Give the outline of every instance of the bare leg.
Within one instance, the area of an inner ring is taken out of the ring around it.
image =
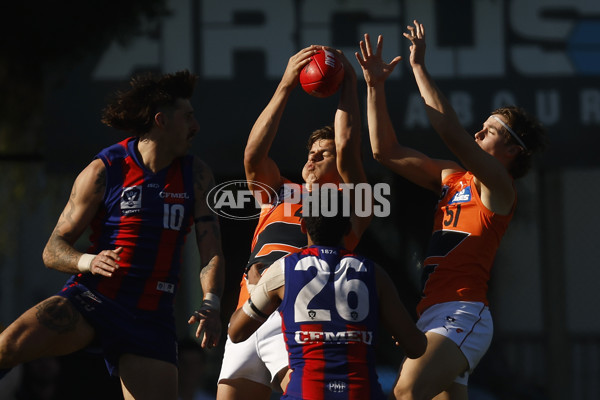
[[[468,400],[468,393],[467,386],[463,385],[453,382],[453,383],[448,390],[444,391],[435,397],[433,400]]]
[[[271,388],[262,384],[246,379],[240,378],[235,379],[223,379],[219,382],[217,392],[217,400],[243,400],[247,399],[258,400],[268,400],[271,395]]]
[[[283,393],[286,389],[290,379],[291,370],[287,367],[284,368],[278,372],[273,383],[277,388],[279,390]]]
[[[72,353],[85,347],[91,342],[94,336],[94,331],[68,299],[58,296],[52,296],[26,311],[0,334],[0,369],[6,369],[11,368],[22,363],[43,357],[58,356]]]
[[[177,366],[169,362],[130,354],[123,354],[119,360],[119,370],[124,399],[127,400],[139,399],[146,400],[177,400]]]
[[[466,398],[460,397],[463,391],[466,395],[466,386],[455,384],[454,379],[468,369],[468,362],[456,344],[444,336],[431,332],[426,332],[428,342],[426,352],[420,357],[416,359],[405,359],[400,371],[399,377],[395,385],[392,398],[406,400],[435,398],[437,400],[448,399],[457,400]],[[444,397],[454,393],[458,397]],[[442,397],[434,397],[446,391]]]

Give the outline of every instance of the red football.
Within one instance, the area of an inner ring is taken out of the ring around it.
[[[343,65],[337,53],[326,50],[319,50],[311,59],[310,63],[301,70],[299,78],[302,88],[309,94],[313,96],[322,98],[331,96],[338,90],[343,79],[344,73]]]

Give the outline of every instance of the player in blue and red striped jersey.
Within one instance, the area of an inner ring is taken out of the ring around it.
[[[281,399],[319,400],[324,399],[385,399],[377,378],[374,346],[378,339],[378,322],[382,322],[410,358],[417,358],[425,351],[426,337],[416,327],[401,301],[392,281],[383,269],[369,260],[341,247],[343,237],[351,227],[350,219],[340,214],[331,217],[302,215],[302,230],[307,233],[309,246],[278,260],[263,274],[246,303],[232,315],[228,331],[230,339],[235,343],[247,339],[278,307],[282,320],[282,328],[289,357],[289,382]]]
[[[196,157],[187,154],[193,138],[199,129],[190,100],[198,77],[183,71],[159,76],[146,75],[133,78],[130,89],[119,93],[104,111],[103,121],[106,125],[135,135],[101,151],[76,179],[68,202],[44,250],[43,259],[47,267],[73,274],[59,293],[41,302],[23,314],[0,335],[0,367],[4,370],[40,357],[62,355],[92,346],[101,348],[110,373],[120,376],[125,399],[177,399],[177,348],[173,304],[179,281],[183,244],[193,225],[201,258],[204,265],[199,276],[205,301],[189,322],[199,322],[197,334],[205,333],[201,345],[211,347],[217,344],[220,334],[219,298],[224,287],[224,267],[218,221],[206,204],[206,194],[214,184],[212,173],[205,163]],[[89,226],[91,245],[85,254],[75,250],[74,243]]]

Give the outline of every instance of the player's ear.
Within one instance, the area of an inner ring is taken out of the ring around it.
[[[300,220],[300,225],[301,231],[303,234],[307,234],[307,231],[305,221],[302,217]]]
[[[159,127],[164,127],[166,124],[166,115],[164,112],[160,111],[154,115],[154,120],[155,124]]]

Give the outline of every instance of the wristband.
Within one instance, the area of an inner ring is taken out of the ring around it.
[[[96,255],[92,254],[84,253],[79,259],[77,265],[78,270],[83,273],[89,272],[91,268],[91,264]]]
[[[220,309],[220,297],[212,293],[206,293],[206,294],[201,305],[200,310],[205,310],[209,309],[210,310],[219,311]]]

